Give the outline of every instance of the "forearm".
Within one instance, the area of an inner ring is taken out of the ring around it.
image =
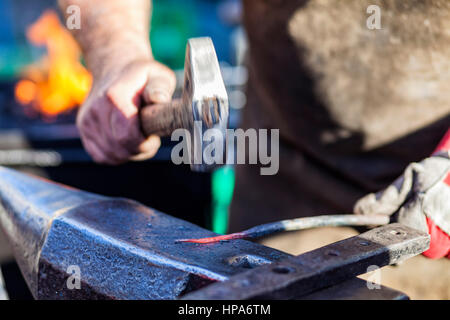
[[[72,32],[82,49],[87,66],[93,74],[94,79],[103,77],[111,68],[115,66],[119,67],[133,60],[146,59],[152,58],[151,48],[149,41],[149,25],[151,6],[151,0],[98,0],[94,1],[88,0],[59,0],[59,4],[62,11],[67,16],[66,8],[71,5],[75,5],[79,6],[81,15],[81,29],[74,29]]]

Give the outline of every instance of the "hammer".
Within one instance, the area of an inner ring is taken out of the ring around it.
[[[189,136],[186,140],[188,145],[188,154],[191,171],[208,171],[215,167],[217,163],[208,163],[203,160],[203,152],[213,141],[203,141],[203,132],[208,129],[212,129],[221,135],[221,142],[223,147],[219,149],[224,153],[218,156],[225,160],[226,132],[229,117],[228,98],[212,40],[208,37],[188,39],[186,49],[184,75],[184,80],[181,99],[177,99],[167,104],[150,106],[144,106],[140,111],[140,118],[142,131],[147,136],[154,134],[162,137],[169,136],[177,129],[185,129]]]

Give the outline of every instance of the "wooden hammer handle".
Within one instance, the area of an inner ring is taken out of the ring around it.
[[[192,121],[188,109],[184,107],[181,99],[176,99],[167,104],[162,104],[148,105],[141,108],[140,113],[141,128],[145,136],[149,136],[153,134],[163,137],[166,136],[170,136],[175,129],[182,128],[189,129],[190,125]]]

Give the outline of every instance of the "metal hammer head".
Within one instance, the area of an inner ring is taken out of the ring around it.
[[[229,113],[229,109],[228,98],[213,43],[209,37],[193,38],[188,40],[186,51],[184,78],[184,84],[182,98],[182,104],[184,108],[188,108],[187,112],[190,116],[191,123],[184,128],[189,129],[191,138],[190,149],[190,161],[191,169],[195,171],[206,171],[210,170],[217,165],[225,162],[226,144],[226,130],[228,125]],[[204,136],[206,130],[209,129],[208,134]]]
[[[187,156],[192,170],[197,171],[207,171],[219,164],[223,164],[225,160],[226,148],[226,132],[229,115],[227,94],[223,81],[214,47],[210,38],[194,38],[188,40],[186,51],[183,92],[181,100],[175,100],[167,105],[151,105],[141,108],[141,124],[144,134],[148,136],[154,134],[161,136],[171,135],[177,129],[186,129],[189,134],[185,139],[189,148]]]

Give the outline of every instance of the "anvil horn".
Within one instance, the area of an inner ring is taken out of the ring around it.
[[[66,187],[55,183],[51,183],[43,179],[20,173],[11,169],[0,167],[0,224],[9,241],[17,262],[32,293],[36,298],[39,255],[44,244],[46,237],[54,219],[70,209],[91,201],[101,201],[104,197]]]

